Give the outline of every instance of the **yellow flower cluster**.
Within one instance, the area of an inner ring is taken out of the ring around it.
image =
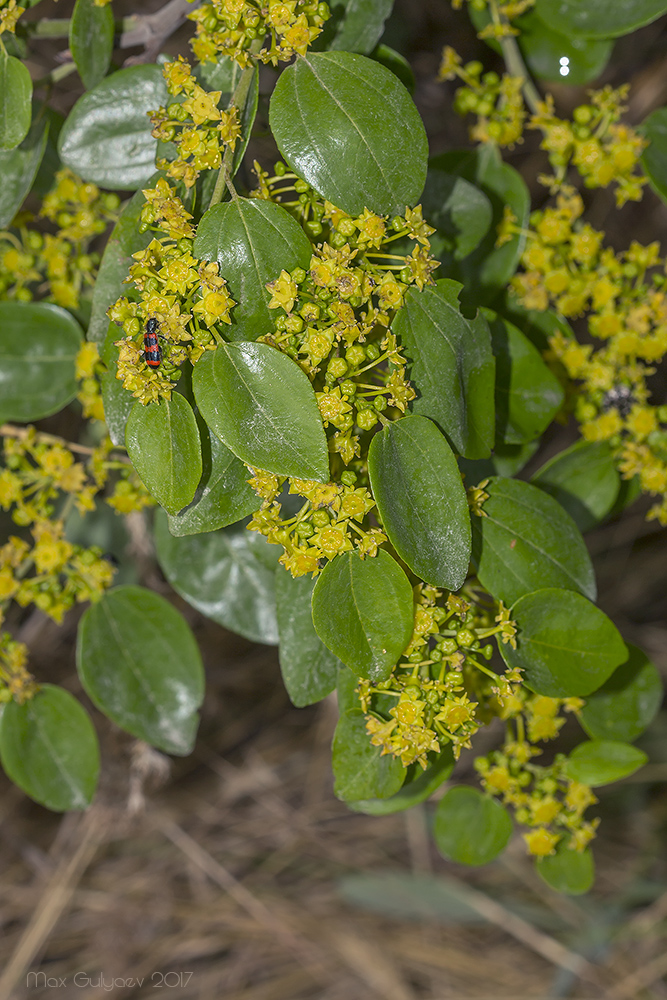
[[[331,16],[328,4],[316,0],[210,0],[188,15],[197,25],[196,36],[191,44],[195,57],[201,62],[213,61],[220,55],[229,56],[244,68],[253,61],[249,50],[254,43],[263,42],[257,56],[261,61],[275,65],[280,61],[288,61],[295,55],[305,55],[308,48],[321,32],[323,23]]]
[[[39,688],[27,669],[28,649],[26,645],[12,639],[9,633],[0,633],[0,705],[14,699],[20,705],[31,699]]]
[[[100,380],[105,368],[99,357],[98,347],[94,342],[86,341],[81,346],[77,355],[75,372],[79,387],[77,398],[82,406],[84,417],[101,421],[105,420],[101,391],[101,385]]]
[[[39,217],[49,220],[58,227],[55,233],[43,232],[32,226],[34,219],[30,213],[20,212],[9,231],[0,232],[0,298],[10,298],[17,301],[31,301],[37,294],[42,298],[44,282],[48,290],[46,297],[64,308],[78,309],[82,290],[94,284],[99,255],[89,252],[90,242],[116,220],[119,203],[118,195],[100,192],[96,185],[82,181],[66,168],[56,174],[54,188],[45,196]]]
[[[0,35],[6,31],[14,33],[17,21],[25,11],[26,7],[17,5],[17,0],[3,0],[0,10]]]
[[[551,358],[559,362],[568,378],[577,383],[575,410],[584,437],[590,441],[609,440],[624,477],[638,476],[643,491],[662,497],[650,514],[667,524],[667,408],[650,404],[647,380],[667,351],[667,261],[660,256],[658,242],[644,246],[633,240],[628,251],[616,253],[603,245],[604,234],[581,221],[584,205],[578,193],[564,184],[554,206],[533,214],[522,261],[525,270],[513,279],[512,288],[525,308],[543,310],[553,306],[563,317],[587,317],[589,333],[600,346],[581,343],[559,331],[550,340]]]
[[[370,681],[361,680],[358,689],[361,707],[366,716],[366,727],[373,745],[382,747],[382,753],[398,757],[406,767],[414,763],[427,767],[429,753],[438,753],[449,743],[456,759],[463,748],[469,748],[471,738],[480,727],[496,715],[502,714],[504,703],[513,697],[521,675],[515,670],[498,675],[482,661],[491,659],[494,646],[484,641],[494,635],[501,642],[508,641],[498,620],[505,617],[504,609],[478,587],[468,584],[460,594],[445,594],[431,586],[420,584],[415,589],[416,604],[413,636],[397,667],[388,680],[373,686]],[[395,700],[393,707],[386,709],[390,699]]]
[[[580,698],[555,699],[517,689],[500,714],[501,718],[515,721],[516,738],[508,737],[502,749],[475,760],[475,766],[485,790],[514,808],[517,821],[531,829],[523,836],[529,853],[537,857],[543,857],[555,853],[556,846],[567,836],[566,848],[582,852],[595,835],[599,820],[584,820],[586,808],[597,801],[590,788],[567,777],[565,770],[565,756],[558,755],[549,767],[540,767],[531,761],[542,752],[534,744],[556,738],[566,719],[560,712],[578,712],[584,704]]]
[[[470,138],[476,142],[494,141],[501,146],[513,147],[515,143],[522,141],[522,136],[526,114],[522,93],[523,78],[505,74],[501,77],[493,71],[484,73],[482,63],[475,60],[464,65],[455,50],[445,46],[438,75],[439,80],[461,79],[465,85],[457,90],[454,102],[454,110],[461,115],[473,113],[478,116],[476,124],[470,130]]]
[[[240,133],[240,124],[236,107],[227,111],[217,108],[223,92],[208,92],[198,85],[187,62],[180,57],[175,62],[164,64],[163,73],[169,93],[175,96],[185,93],[183,101],[173,101],[166,109],[161,107],[151,115],[154,137],[164,142],[173,142],[178,150],[174,160],[158,159],[156,165],[172,178],[183,182],[187,188],[192,188],[202,170],[220,169],[224,146],[233,150]]]
[[[227,292],[225,280],[219,275],[217,263],[196,260],[192,255],[194,231],[189,221],[191,217],[165,179],[160,178],[154,189],[145,189],[146,204],[142,210],[142,224],[146,229],[153,226],[158,234],[145,250],[134,253],[129,278],[139,295],[139,302],[121,298],[109,309],[110,318],[122,327],[126,337],[116,342],[119,352],[117,375],[126,389],[145,404],[163,397],[169,399],[174,385],[180,376],[179,366],[187,359],[195,363],[204,352],[215,348],[218,323],[231,323],[230,313],[234,302]],[[159,368],[150,368],[143,358],[143,335],[147,319],[157,319],[162,345],[163,359]]]

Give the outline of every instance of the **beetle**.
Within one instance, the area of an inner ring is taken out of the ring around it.
[[[154,318],[150,318],[146,324],[144,335],[144,358],[147,365],[151,368],[156,369],[160,366],[162,359],[162,351],[158,341],[158,321]]]

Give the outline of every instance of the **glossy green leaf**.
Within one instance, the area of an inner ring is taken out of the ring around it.
[[[335,731],[332,752],[332,765],[334,777],[334,793],[339,799],[355,801],[361,799],[387,799],[398,791],[404,780],[406,771],[399,758],[386,754],[382,756],[382,748],[372,745],[367,731],[363,712],[357,708],[346,712],[340,717]]]
[[[87,712],[73,696],[62,688],[47,684],[42,686],[33,698],[21,705],[13,701],[4,706],[0,720],[0,759],[7,776],[34,800],[52,810],[61,811],[85,809],[91,802],[97,783],[100,763],[98,742],[95,730]]]
[[[533,11],[528,11],[520,20],[518,26],[520,30],[519,45],[531,73],[544,80],[564,83],[574,86],[581,86],[597,79],[604,70],[610,58],[615,43],[609,38],[592,39],[555,31],[551,28]]]
[[[94,88],[105,77],[111,61],[114,39],[114,20],[111,5],[97,6],[93,0],[76,0],[70,23],[69,41],[71,54],[86,89]]]
[[[32,82],[29,70],[23,62],[7,53],[4,45],[0,45],[0,150],[14,149],[24,140],[30,128],[31,118]]]
[[[627,3],[610,3],[606,0],[536,0],[535,12],[543,22],[555,30],[567,36],[583,36],[591,38],[611,38],[627,34],[653,21],[667,12],[667,0],[633,0]]]
[[[626,662],[619,666],[604,684],[590,695],[579,715],[582,726],[592,739],[615,740],[630,743],[643,733],[659,710],[664,694],[663,684],[656,668],[643,651],[628,643],[629,656]]]
[[[84,689],[95,705],[119,727],[164,752],[181,756],[190,753],[194,744],[204,692],[204,674],[200,653],[191,630],[180,613],[163,597],[142,587],[122,586],[107,591],[99,601],[88,608],[80,622],[77,641],[77,669]]]
[[[368,464],[371,485],[384,528],[399,556],[416,575],[431,585],[457,591],[466,579],[470,560],[471,544],[470,514],[465,490],[455,456],[444,437],[433,422],[422,416],[406,416],[391,423],[373,436],[370,446]]]
[[[442,171],[462,177],[477,186],[490,201],[493,213],[491,225],[486,235],[472,253],[456,264],[456,269],[450,274],[464,283],[464,293],[461,298],[466,308],[481,304],[491,304],[496,296],[505,288],[516,269],[525,244],[525,235],[517,234],[500,247],[496,247],[497,228],[503,217],[505,205],[509,206],[522,230],[527,227],[530,208],[530,196],[525,183],[517,171],[508,164],[504,163],[496,146],[489,142],[476,150],[460,150],[441,154],[431,159],[428,171]]]
[[[336,685],[336,692],[339,715],[352,708],[360,708],[360,702],[357,690],[360,680],[359,675],[355,673],[345,665],[341,663],[338,669],[338,673]]]
[[[590,847],[581,852],[567,847],[567,838],[564,838],[557,846],[553,855],[537,859],[535,867],[537,872],[545,882],[558,892],[573,895],[579,895],[587,892],[593,884],[595,875],[593,856]]]
[[[215,352],[207,352],[194,367],[193,388],[198,407],[209,427],[237,457],[247,464],[280,475],[327,482],[329,478],[329,464],[326,437],[313,389],[307,376],[292,359],[267,344],[245,342],[234,344],[220,344]]]
[[[621,481],[608,442],[595,442],[579,441],[552,458],[531,477],[532,483],[556,499],[568,512],[583,533],[601,522],[611,511],[619,493]]]
[[[356,551],[341,554],[327,564],[317,580],[312,599],[312,611],[315,630],[326,646],[356,674],[376,682],[387,678],[412,636],[414,618],[412,589],[406,575],[395,560],[383,549],[375,557],[362,559]]]
[[[232,322],[228,332],[232,340],[253,340],[272,331],[280,310],[269,310],[271,295],[265,285],[277,278],[283,269],[290,271],[298,267],[307,269],[312,255],[312,246],[297,221],[281,206],[261,199],[238,199],[215,206],[204,214],[198,227],[193,253],[199,259],[218,261],[220,272],[225,277],[231,295],[237,303],[232,312]]]
[[[379,44],[369,53],[370,57],[384,66],[392,72],[401,82],[406,88],[410,94],[414,94],[415,84],[415,77],[409,62],[402,54],[389,46],[383,44]]]
[[[489,323],[496,364],[495,400],[496,404],[496,439],[499,444],[521,444],[534,440],[542,434],[562,405],[564,393],[558,380],[544,362],[539,352],[524,335],[511,323],[487,309],[485,315]]]
[[[439,852],[446,858],[466,865],[482,865],[491,861],[505,849],[512,833],[512,822],[506,809],[496,800],[471,787],[459,785],[448,791],[440,801],[436,810],[433,831],[434,839]]]
[[[257,510],[263,502],[247,482],[250,474],[246,466],[229,451],[226,446],[201,423],[199,430],[202,446],[203,472],[192,502],[177,514],[168,516],[169,530],[175,537],[214,531],[231,525]]]
[[[667,107],[662,107],[652,112],[643,122],[641,130],[649,144],[642,153],[641,162],[652,187],[663,200],[667,201]]]
[[[77,323],[68,311],[51,304],[5,301],[0,303],[0,423],[10,420],[25,422],[37,420],[60,410],[76,396],[75,361],[82,340],[82,333]]]
[[[136,400],[129,391],[125,389],[121,381],[116,378],[118,357],[118,349],[114,343],[122,337],[121,329],[114,323],[108,323],[107,335],[101,351],[101,358],[107,368],[101,378],[101,391],[106,425],[112,443],[117,446],[125,446],[125,434],[127,422]]]
[[[117,71],[82,96],[73,107],[61,131],[59,139],[59,153],[63,163],[84,179],[106,188],[133,191],[145,185],[154,174],[157,141],[152,135],[148,113],[167,103],[168,95],[160,65],[138,65]]]
[[[557,501],[530,484],[517,480],[493,477],[484,488],[489,495],[483,504],[484,516],[472,518],[473,540],[473,561],[477,566],[477,575],[482,584],[493,596],[509,605],[523,595],[544,587],[558,587],[579,591],[594,601],[596,594],[594,571],[583,539],[575,524]]]
[[[591,740],[578,745],[569,755],[565,767],[567,776],[571,779],[590,786],[597,787],[614,782],[630,775],[646,764],[648,757],[644,752],[628,743],[609,740]]]
[[[275,583],[279,640],[279,658],[283,680],[290,699],[295,706],[302,707],[318,702],[335,689],[340,661],[322,642],[316,632],[312,621],[311,600],[315,581],[307,576],[295,578],[280,565],[277,570]]]
[[[450,254],[455,261],[462,260],[476,249],[491,227],[493,214],[490,200],[481,189],[463,178],[438,169],[429,169],[422,199],[424,216],[437,232],[430,237],[432,252],[441,259],[447,259]]]
[[[275,596],[275,571],[281,551],[278,546],[270,545],[259,533],[248,531],[243,522],[215,532],[179,537],[170,534],[166,515],[159,512],[155,524],[155,541],[157,558],[169,583],[191,606],[226,628],[251,640],[268,644],[278,644]]]
[[[140,478],[153,497],[171,514],[175,514],[192,502],[202,474],[201,446],[196,420],[190,405],[182,395],[173,392],[171,399],[147,404],[136,402],[127,421],[125,438],[128,454]]]
[[[507,478],[511,478],[521,471],[539,448],[539,440],[519,445],[497,445],[493,453],[488,459],[470,460],[459,458],[459,466],[465,478],[466,487],[479,484],[482,480],[497,475]]]
[[[518,628],[515,650],[508,644],[501,644],[500,651],[509,667],[520,667],[524,672],[524,683],[533,691],[554,698],[588,695],[601,686],[628,656],[628,651],[616,627],[602,611],[580,594],[573,591],[556,588],[545,588],[521,597],[511,608],[511,616]]]
[[[9,225],[20,208],[33,183],[46,149],[49,120],[47,114],[40,114],[39,109],[25,138],[15,149],[0,152],[0,175],[2,179],[0,190],[0,227],[4,228]]]
[[[290,166],[322,195],[349,214],[358,215],[366,208],[376,213],[391,215],[402,212],[419,200],[426,179],[428,145],[423,123],[407,91],[392,72],[372,60],[349,52],[320,52],[303,56],[281,73],[270,103],[270,125],[280,151]]]
[[[387,799],[365,799],[347,802],[349,809],[371,815],[386,815],[408,809],[425,801],[435,792],[450,775],[456,763],[450,745],[447,745],[441,754],[423,771],[419,765],[412,765],[408,770],[408,776],[399,791]]]
[[[404,306],[394,320],[393,329],[405,347],[406,355],[411,363],[410,376],[418,395],[412,406],[413,412],[436,421],[459,453],[469,458],[481,458],[489,455],[494,439],[494,363],[488,326],[485,319],[479,315],[473,320],[466,319],[461,313],[458,300],[461,284],[445,278],[420,291],[409,289]]]
[[[325,21],[323,34],[327,49],[369,54],[382,36],[385,22],[391,12],[394,0],[333,0],[330,6],[331,12],[331,23]]]

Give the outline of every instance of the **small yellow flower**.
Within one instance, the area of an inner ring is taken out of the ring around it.
[[[523,834],[529,853],[537,857],[542,857],[555,854],[555,848],[561,838],[560,836],[551,832],[544,827],[541,827],[533,831]]]

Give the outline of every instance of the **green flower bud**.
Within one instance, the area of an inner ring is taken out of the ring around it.
[[[356,383],[351,380],[346,380],[342,382],[340,387],[342,393],[348,396],[352,396],[356,394],[357,388]]]
[[[472,631],[468,629],[462,629],[456,633],[456,639],[459,645],[465,648],[471,647],[475,641],[476,637]]]
[[[326,372],[335,378],[342,378],[346,373],[348,369],[347,361],[341,357],[334,357],[329,361]]]
[[[451,655],[458,650],[458,644],[454,638],[443,638],[438,645],[442,652],[446,656]]]
[[[372,409],[367,409],[360,412],[357,412],[356,423],[362,430],[371,430],[377,422],[377,415]]]
[[[340,478],[342,483],[347,486],[352,488],[356,485],[357,478],[356,474],[351,470],[346,470],[342,472]]]

